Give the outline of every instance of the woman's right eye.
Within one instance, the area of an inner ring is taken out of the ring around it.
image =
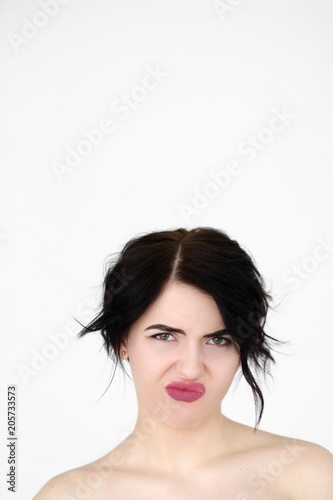
[[[169,336],[173,336],[169,333],[162,333],[153,335],[152,334],[152,338],[154,338],[166,336],[168,337]],[[158,339],[161,340],[168,340],[164,338],[165,339],[161,338],[163,339]]]

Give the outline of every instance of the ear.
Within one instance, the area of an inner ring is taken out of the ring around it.
[[[120,346],[120,351],[125,350],[127,350],[127,342],[128,341],[125,340],[121,341]]]

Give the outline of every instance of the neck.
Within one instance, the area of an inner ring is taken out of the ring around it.
[[[132,433],[125,441],[135,440],[137,444],[135,451],[131,453],[131,466],[166,475],[179,476],[197,471],[230,451],[233,440],[233,422],[223,415],[219,406],[215,412],[197,417],[195,412],[191,411],[190,405],[185,405],[181,416],[176,417],[174,413],[167,412],[165,407],[164,411],[153,415],[140,408],[136,425]]]

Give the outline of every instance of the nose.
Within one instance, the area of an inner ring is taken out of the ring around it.
[[[198,379],[202,376],[204,369],[204,359],[202,349],[197,345],[184,342],[184,345],[178,350],[177,355],[176,366],[177,372],[181,378],[185,380],[194,381]]]

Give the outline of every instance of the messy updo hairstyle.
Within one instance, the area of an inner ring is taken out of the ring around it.
[[[128,241],[120,252],[108,262],[103,285],[103,301],[99,314],[77,334],[81,338],[89,332],[100,331],[104,341],[103,345],[115,365],[116,370],[118,362],[124,371],[123,361],[120,357],[120,345],[122,340],[126,338],[132,325],[142,316],[150,305],[158,298],[167,282],[175,281],[191,285],[210,295],[215,301],[227,330],[240,355],[242,372],[252,391],[254,397],[256,416],[255,431],[258,427],[264,410],[264,398],[253,372],[268,374],[270,362],[275,363],[270,342],[284,343],[264,333],[264,328],[267,314],[272,296],[265,290],[263,280],[253,261],[246,251],[223,231],[209,227],[199,227],[189,230],[182,228],[148,233],[135,237]]]

